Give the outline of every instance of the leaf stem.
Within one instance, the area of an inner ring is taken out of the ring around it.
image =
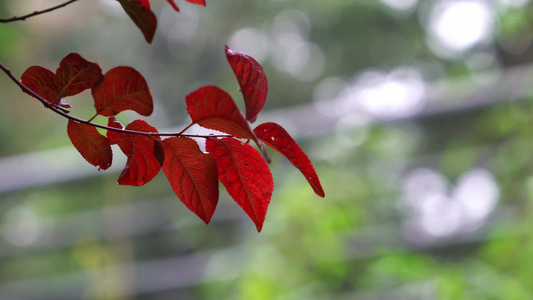
[[[79,0],[70,0],[63,3],[50,8],[39,11],[35,11],[33,12],[19,17],[15,16],[11,18],[5,19],[0,18],[0,23],[5,23],[17,21],[24,21],[25,19],[52,11],[66,6]]]
[[[92,122],[94,118],[96,118],[98,116],[97,112],[94,116],[89,119],[88,118],[88,122]]]
[[[51,103],[27,87],[17,78],[13,75],[10,69],[0,62],[0,69],[17,85],[25,92],[29,94],[38,100],[47,108],[59,115],[76,122],[111,131],[123,133],[135,134],[147,136],[178,136],[196,138],[204,138],[206,139],[214,137],[233,137],[230,135],[203,135],[183,134],[184,131],[192,125],[190,125],[180,132],[159,133],[157,132],[146,132],[123,129],[107,126],[91,122],[96,116],[96,115],[89,120],[80,119],[69,114],[69,111],[62,108]]]
[[[195,124],[196,123],[192,122],[182,130],[178,133],[180,134],[183,134],[184,132]]]

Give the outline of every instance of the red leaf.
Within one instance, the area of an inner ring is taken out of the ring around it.
[[[259,153],[251,146],[232,138],[226,138],[222,139],[209,139],[205,142],[207,151],[213,154],[217,163],[218,173],[218,177],[234,200],[238,203],[254,222],[258,231],[261,231],[273,190],[273,180],[269,169]]]
[[[91,164],[99,167],[99,170],[106,170],[112,165],[112,150],[108,138],[99,133],[95,127],[85,124],[69,120],[67,128],[67,133],[72,143],[81,155]]]
[[[59,97],[63,97],[75,95],[85,90],[90,88],[102,78],[102,72],[99,66],[95,63],[90,62],[82,58],[79,54],[71,53],[62,60],[59,67],[56,72],[56,83]]]
[[[139,72],[132,68],[123,66],[114,68],[107,72],[100,83],[93,87],[92,93],[95,103],[95,107],[98,114],[105,116],[114,116],[123,111],[128,110],[132,110],[144,116],[149,116],[153,111],[153,102],[151,93],[144,78]]]
[[[243,95],[246,109],[246,119],[251,123],[255,122],[258,114],[264,106],[268,91],[268,84],[265,72],[259,63],[252,57],[241,52],[230,50],[228,46],[225,46],[226,57],[235,74],[240,86],[241,91]]]
[[[132,1],[128,0],[118,0],[128,15],[133,21],[138,28],[140,29],[148,43],[152,42],[157,26],[157,19],[155,15],[150,8],[147,0],[136,0]]]
[[[180,137],[174,137],[163,140],[165,158],[163,166],[163,170],[171,185],[175,193],[187,207],[201,218],[205,223],[209,223],[217,205],[219,194],[218,185],[217,166],[214,158],[211,154],[203,153],[196,142],[190,138]]]
[[[311,162],[307,156],[295,141],[282,126],[275,123],[264,123],[253,129],[256,134],[265,144],[283,154],[295,167],[299,169],[308,181],[316,194],[322,197],[326,196],[325,195],[318,177]]]
[[[57,87],[55,78],[55,74],[51,71],[45,68],[38,66],[31,66],[22,74],[21,78],[21,82],[27,87],[38,95],[50,102],[50,103],[58,105],[60,102],[60,98],[57,92]]]
[[[204,86],[186,96],[187,111],[191,117],[192,121],[204,127],[233,135],[233,137],[257,140],[255,135],[242,115],[230,95],[223,90],[215,86]]]
[[[152,180],[159,172],[161,168],[161,164],[154,154],[156,142],[159,143],[155,138],[143,135],[110,131],[108,131],[108,137],[111,144],[118,144],[121,149],[128,159],[125,167],[119,177],[118,184],[125,185],[140,186]],[[130,124],[124,129],[129,130],[158,133],[156,129],[145,122],[141,120],[136,120]],[[110,127],[117,127],[118,123],[114,121],[114,118],[110,118]]]
[[[206,1],[204,0],[185,0],[191,3],[203,6],[206,6]],[[169,2],[173,0],[168,0]]]

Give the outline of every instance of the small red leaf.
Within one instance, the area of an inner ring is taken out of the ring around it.
[[[269,168],[259,153],[251,146],[232,138],[226,138],[222,139],[208,139],[206,142],[206,149],[209,153],[213,154],[217,163],[218,173],[218,177],[234,200],[238,203],[254,222],[258,231],[261,231],[273,190],[273,180]]]
[[[203,6],[206,6],[206,1],[204,0],[185,0],[191,3]],[[173,0],[168,0],[169,2]]]
[[[112,165],[112,150],[108,138],[99,133],[95,127],[85,124],[69,120],[67,128],[67,133],[72,143],[81,155],[91,164],[99,167],[99,170],[106,170]]]
[[[203,153],[196,142],[190,138],[180,137],[172,137],[162,141],[164,149],[165,157],[165,161],[163,165],[163,170],[171,185],[175,193],[187,207],[201,218],[205,223],[209,223],[217,205],[219,194],[218,185],[217,166],[214,158],[211,154]]]
[[[155,15],[150,8],[148,1],[144,0],[118,0],[127,14],[132,19],[136,26],[140,29],[148,43],[152,42],[157,26],[157,19]]]
[[[204,86],[191,93],[186,96],[187,111],[191,117],[192,121],[203,127],[227,133],[239,138],[243,138],[257,140],[253,132],[240,112],[238,108],[229,94],[223,90],[215,86]]]
[[[45,68],[38,66],[31,66],[22,74],[21,79],[22,84],[23,84],[38,95],[53,104],[59,105],[60,101],[60,98],[57,92],[57,87],[55,78],[55,74],[51,71]]]
[[[114,68],[109,71],[104,75],[103,80],[92,89],[92,93],[95,103],[95,107],[98,114],[105,116],[114,116],[123,111],[128,110],[132,110],[144,116],[149,116],[153,111],[153,102],[151,94],[145,79],[139,72],[132,68],[123,66]]]
[[[324,197],[325,195],[318,177],[310,160],[300,147],[295,141],[281,125],[274,123],[264,123],[253,129],[256,134],[265,144],[283,154],[295,167],[301,171],[317,195]]]
[[[239,51],[233,51],[226,45],[225,50],[227,59],[239,83],[241,91],[243,95],[246,109],[246,119],[251,123],[255,122],[258,114],[264,106],[268,91],[268,84],[266,75],[261,65],[252,57]]]
[[[137,134],[108,131],[108,137],[111,144],[118,144],[120,148],[127,157],[127,162],[125,167],[119,177],[118,184],[125,185],[140,186],[152,180],[160,171],[161,165],[157,157],[154,155],[155,149],[156,138],[148,136]],[[157,133],[156,129],[145,122],[141,120],[136,120],[130,124],[124,129],[145,132],[152,132]],[[111,117],[110,122],[111,127],[115,127],[120,126]]]
[[[99,66],[95,63],[90,62],[82,58],[79,54],[71,53],[64,58],[60,63],[60,65],[56,72],[56,83],[58,90],[59,97],[63,98],[63,97],[75,95],[85,90],[90,88],[102,78],[102,72]]]

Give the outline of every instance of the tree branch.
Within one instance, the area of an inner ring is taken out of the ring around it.
[[[233,137],[230,135],[201,135],[183,134],[184,130],[180,132],[163,133],[151,132],[146,132],[131,130],[117,128],[103,125],[86,120],[75,117],[69,114],[69,112],[61,107],[55,105],[51,103],[27,87],[17,78],[12,74],[11,70],[4,65],[0,61],[0,69],[6,73],[9,78],[25,92],[29,94],[41,102],[45,107],[62,116],[70,120],[106,130],[122,133],[136,134],[141,135],[154,137],[157,136],[176,136],[196,138],[202,138],[206,139],[216,137]],[[191,126],[189,126],[185,129],[187,129]]]
[[[79,0],[70,0],[68,1],[53,7],[39,11],[35,11],[32,13],[27,14],[19,17],[16,16],[11,18],[5,19],[1,19],[0,17],[0,23],[5,23],[17,21],[22,21],[28,18],[42,14],[64,7],[68,5],[77,1]]]

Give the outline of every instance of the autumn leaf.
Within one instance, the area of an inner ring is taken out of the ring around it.
[[[60,98],[57,91],[57,87],[56,83],[55,74],[51,71],[45,68],[38,66],[31,66],[25,70],[21,77],[21,83],[41,97],[53,104],[58,105],[60,102]]]
[[[38,66],[29,67],[21,76],[21,82],[32,91],[52,104],[67,107],[71,107],[67,102],[63,100],[63,97],[72,96],[92,87],[97,82],[102,78],[101,70],[97,64],[88,61],[82,58],[79,54],[71,53],[62,60],[55,74],[51,71],[45,68]]]
[[[112,150],[108,139],[97,131],[96,127],[71,120],[68,121],[67,131],[68,135],[73,145],[84,158],[92,165],[99,167],[99,170],[106,170],[112,165]]]
[[[326,197],[314,168],[310,160],[297,143],[281,125],[270,122],[261,124],[254,129],[254,131],[259,138],[268,146],[283,154],[306,178],[316,194],[322,197]]]
[[[258,114],[264,106],[268,91],[268,84],[266,75],[261,65],[252,57],[239,51],[233,51],[227,46],[225,46],[226,57],[239,83],[244,99],[246,111],[246,119],[251,123],[255,122]]]
[[[95,107],[98,114],[105,116],[114,116],[123,111],[128,110],[132,110],[144,116],[149,116],[153,111],[153,102],[151,94],[145,79],[140,73],[131,67],[122,66],[113,68],[105,74],[101,82],[93,87],[92,93],[95,103]]]
[[[60,65],[56,72],[55,78],[59,97],[61,98],[78,94],[83,91],[90,88],[102,78],[102,72],[99,66],[95,63],[90,62],[84,59],[79,54],[71,53],[60,62]]]
[[[233,138],[226,138],[222,139],[207,139],[206,144],[206,150],[214,156],[217,163],[218,177],[234,200],[238,203],[254,222],[258,231],[261,231],[273,190],[273,180],[269,168],[259,153],[251,146]]]
[[[123,153],[127,156],[127,163],[119,177],[118,184],[125,185],[140,186],[152,180],[159,172],[162,165],[154,153],[156,149],[156,143],[159,143],[158,138],[132,133],[116,132],[108,130],[108,137],[111,144],[118,144]],[[124,128],[128,130],[157,133],[157,129],[149,125],[145,121],[139,120],[135,120]],[[117,127],[121,125],[113,118],[110,118],[109,123],[109,127]]]
[[[217,205],[219,195],[217,169],[216,162],[212,154],[203,153],[196,142],[190,138],[182,137],[174,137],[163,140],[163,144],[165,157],[163,166],[163,170],[173,189],[176,194],[187,207],[202,219],[205,223],[209,223]]]
[[[233,137],[257,140],[255,135],[237,107],[230,95],[226,92],[218,87],[209,85],[200,88],[186,96],[187,111],[193,122],[198,124],[203,127],[219,131],[233,135]]]
[[[157,19],[155,15],[150,8],[149,2],[145,0],[138,0],[134,1],[126,0],[117,0],[121,5],[125,11],[139,29],[140,29],[148,43],[152,42],[157,26]]]

